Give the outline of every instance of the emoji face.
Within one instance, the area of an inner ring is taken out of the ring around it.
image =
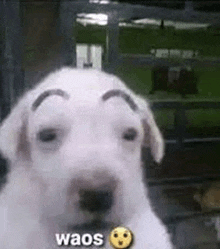
[[[113,229],[111,233],[110,234],[109,238],[110,244],[114,247],[112,248],[118,249],[122,249],[127,248],[131,245],[133,237],[131,231],[123,227],[118,227],[114,229]]]

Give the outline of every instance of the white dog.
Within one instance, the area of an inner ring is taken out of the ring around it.
[[[64,68],[49,75],[34,89],[28,92],[18,103],[0,127],[0,151],[9,160],[10,170],[8,181],[1,194],[0,221],[0,249],[46,249],[59,248],[55,234],[66,233],[73,235],[85,233],[100,233],[104,235],[105,241],[104,248],[111,248],[107,237],[112,228],[118,226],[124,226],[130,229],[135,236],[132,248],[139,249],[173,249],[170,238],[165,227],[153,211],[144,186],[141,162],[141,148],[144,144],[149,146],[155,161],[160,162],[163,156],[164,147],[163,140],[147,103],[127,88],[119,78],[99,71],[89,69],[83,70]]]

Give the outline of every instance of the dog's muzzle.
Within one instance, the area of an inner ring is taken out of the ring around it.
[[[83,210],[88,211],[92,213],[96,212],[103,213],[107,212],[112,207],[113,203],[113,191],[109,190],[107,191],[97,190],[99,191],[93,190],[81,190],[80,193],[80,208]]]

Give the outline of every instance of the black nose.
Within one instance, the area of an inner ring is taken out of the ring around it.
[[[113,195],[112,191],[97,191],[83,190],[85,191],[80,191],[80,205],[81,209],[91,212],[105,212],[109,210],[112,206],[113,202]]]

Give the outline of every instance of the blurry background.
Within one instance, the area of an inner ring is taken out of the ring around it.
[[[123,0],[117,1],[101,0],[75,1],[59,0],[38,1],[24,0],[16,1],[2,0],[0,4],[0,112],[1,120],[7,115],[11,107],[23,92],[33,86],[50,72],[64,65],[82,68],[97,68],[120,76],[133,90],[149,99],[155,114],[157,122],[165,138],[166,144],[166,155],[162,164],[158,166],[153,162],[147,149],[143,147],[143,157],[146,167],[146,183],[150,188],[150,196],[158,214],[167,225],[173,236],[173,240],[178,248],[219,248],[220,230],[219,220],[220,198],[220,164],[220,40],[220,3],[216,1],[171,1],[163,0],[141,1]],[[1,158],[1,168],[2,182],[6,181],[7,163]]]

